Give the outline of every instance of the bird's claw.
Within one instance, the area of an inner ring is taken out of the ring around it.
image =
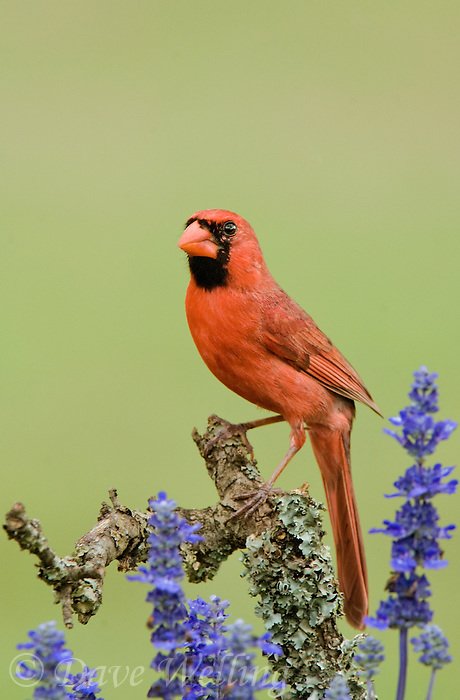
[[[236,496],[234,500],[244,500],[248,501],[247,503],[233,513],[228,519],[231,520],[241,516],[247,518],[266,502],[269,496],[280,491],[280,489],[275,489],[271,484],[263,484],[260,489]]]
[[[212,449],[221,441],[239,435],[252,460],[254,459],[254,453],[253,448],[247,437],[247,428],[245,423],[235,424],[231,423],[222,419],[219,419],[223,425],[217,432],[214,437],[210,439],[206,445],[204,452],[205,457],[209,456]]]

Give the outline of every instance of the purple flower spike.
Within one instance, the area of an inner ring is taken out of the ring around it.
[[[97,696],[100,690],[97,680],[97,671],[85,667],[82,673],[75,675],[70,675],[68,679],[71,685],[68,695],[69,700],[102,700],[104,699]]]
[[[411,642],[415,651],[420,653],[419,661],[423,664],[431,667],[435,670],[439,670],[452,661],[452,656],[448,653],[449,643],[447,639],[443,634],[440,628],[435,625],[427,625],[419,636],[411,639]]]
[[[454,525],[440,526],[438,512],[431,500],[439,494],[455,494],[458,482],[449,478],[454,467],[444,467],[438,462],[431,467],[424,464],[427,456],[433,454],[440,442],[448,439],[457,424],[451,420],[435,421],[433,415],[439,411],[438,400],[437,374],[429,372],[424,366],[413,374],[414,379],[409,396],[411,404],[400,411],[398,415],[390,420],[396,430],[384,430],[398,442],[415,461],[395,483],[397,491],[388,497],[401,497],[406,500],[396,512],[394,520],[385,520],[382,528],[373,528],[370,533],[382,533],[392,538],[391,565],[393,572],[387,587],[390,594],[387,599],[381,602],[374,617],[367,618],[367,623],[379,629],[395,628],[400,630],[400,670],[397,695],[397,700],[404,699],[407,666],[407,632],[409,628],[429,624],[433,616],[428,600],[431,594],[429,584],[421,569],[440,569],[447,565],[440,542],[452,537]],[[433,676],[428,697],[431,697]]]
[[[426,625],[422,633],[417,637],[411,639],[414,651],[420,653],[419,662],[431,668],[431,675],[426,700],[432,700],[434,684],[437,671],[441,670],[446,664],[451,662],[452,658],[449,652],[449,643],[447,639],[443,634],[440,628],[434,625]]]
[[[185,700],[205,699],[252,700],[257,690],[281,690],[284,685],[263,674],[258,679],[254,663],[256,647],[268,654],[282,654],[280,647],[272,642],[269,635],[258,638],[253,635],[250,627],[239,620],[232,625],[226,625],[228,603],[213,595],[209,602],[201,598],[186,601],[181,582],[184,576],[180,545],[185,542],[196,543],[202,539],[196,532],[200,525],[191,526],[175,512],[175,503],[160,492],[157,500],[149,501],[152,514],[149,521],[153,531],[148,540],[150,548],[147,566],[140,567],[137,574],[129,579],[149,583],[152,587],[147,596],[147,601],[153,605],[150,625],[152,629],[151,641],[158,651],[150,666],[162,675],[150,688],[148,697],[157,697],[169,700],[179,697]]]
[[[73,652],[65,647],[65,637],[63,632],[58,629],[55,622],[51,621],[40,625],[28,633],[30,642],[17,645],[18,650],[30,650],[30,660],[21,662],[16,671],[18,678],[36,681],[33,696],[34,700],[104,700],[98,694],[100,690],[97,680],[97,672],[86,667],[83,672],[77,675],[67,675],[63,672],[71,663],[73,659]]]
[[[350,695],[347,683],[345,679],[342,675],[338,673],[334,677],[324,695],[325,700],[351,700],[351,695]]]

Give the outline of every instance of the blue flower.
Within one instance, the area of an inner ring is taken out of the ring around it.
[[[202,539],[196,532],[200,525],[191,526],[175,512],[175,503],[160,492],[157,500],[150,501],[152,516],[148,519],[153,531],[148,539],[150,546],[147,566],[140,567],[138,574],[128,578],[152,585],[146,600],[153,605],[150,625],[152,629],[151,641],[158,651],[151,664],[153,669],[161,673],[162,677],[152,684],[148,696],[171,700],[179,696],[185,700],[224,698],[239,700],[252,700],[255,691],[270,689],[282,689],[282,684],[274,681],[265,673],[258,679],[254,665],[255,651],[257,647],[270,654],[281,654],[280,647],[272,643],[268,634],[260,638],[254,636],[250,627],[239,621],[231,625],[226,625],[228,602],[212,595],[209,601],[199,598],[187,602],[181,583],[184,576],[180,547],[185,542],[195,543]]]
[[[344,677],[340,674],[336,674],[332,680],[329,686],[324,695],[324,700],[351,700],[351,695],[350,695],[347,683]]]
[[[455,493],[458,484],[458,480],[451,480],[446,483],[442,480],[451,474],[455,467],[443,467],[438,463],[431,468],[414,465],[407,470],[404,476],[400,477],[393,485],[397,488],[397,492],[386,496],[388,498],[401,497],[405,497],[409,499],[420,497],[432,498],[433,496],[441,493],[450,494]]]
[[[258,645],[264,655],[272,655],[283,656],[283,651],[281,646],[275,643],[271,639],[271,633],[267,632],[258,639]]]
[[[411,400],[411,405],[401,410],[399,415],[390,419],[392,424],[401,429],[401,433],[385,428],[385,432],[398,441],[409,454],[421,460],[434,452],[440,441],[448,439],[457,424],[453,421],[447,420],[437,422],[429,415],[438,411],[438,389],[436,383],[437,374],[428,372],[425,367],[421,367],[418,371],[414,372],[414,380],[409,396]]]
[[[206,679],[207,697],[218,697],[220,685],[225,684],[225,675],[220,667],[222,657],[225,653],[227,645],[225,622],[227,615],[225,611],[229,604],[216,596],[212,596],[209,602],[199,598],[189,602],[189,617],[187,623],[189,634],[186,652],[186,667],[188,671],[187,688],[183,698],[191,698],[203,693],[202,682]]]
[[[147,565],[139,567],[137,574],[128,576],[130,580],[149,584],[151,588],[148,593],[146,599],[154,607],[151,615],[152,625],[151,643],[159,650],[152,662],[152,668],[163,673],[165,677],[155,682],[150,688],[149,697],[171,698],[182,695],[183,684],[176,674],[184,661],[183,651],[189,629],[186,622],[188,615],[185,597],[181,584],[184,575],[183,564],[179,549],[184,542],[196,543],[202,539],[196,533],[200,525],[191,526],[175,512],[175,503],[167,498],[165,492],[160,492],[157,499],[148,501],[152,513],[148,521],[152,529],[148,538],[149,550]]]
[[[426,599],[432,596],[426,576],[413,573],[407,575],[401,574],[394,575],[387,584],[387,588],[392,595],[385,601],[381,601],[376,613],[376,617],[367,619],[368,624],[379,629],[396,628],[407,628],[430,622],[433,614]]]
[[[429,416],[420,414],[417,408],[412,406],[401,411],[398,417],[394,417],[389,420],[395,426],[401,427],[401,434],[387,428],[383,431],[398,441],[405,450],[411,455],[418,458],[422,458],[433,453],[440,442],[449,438],[451,434],[458,425],[453,421],[448,420],[436,422]]]
[[[17,645],[17,648],[21,650],[25,649],[31,652],[31,659],[20,663],[17,672],[18,678],[36,681],[37,685],[34,690],[34,699],[63,700],[98,700],[97,695],[100,691],[96,678],[97,672],[86,667],[83,672],[75,676],[63,674],[63,669],[69,666],[73,659],[73,653],[65,647],[65,634],[57,628],[55,621],[40,624],[35,630],[29,631],[28,635],[31,641]]]
[[[229,697],[241,700],[252,700],[255,692],[271,690],[282,692],[285,686],[283,682],[275,681],[268,672],[258,675],[254,662],[256,657],[255,650],[258,646],[264,654],[271,654],[279,656],[283,654],[281,647],[272,642],[268,632],[261,637],[254,636],[251,626],[238,619],[237,621],[227,627],[228,643],[228,649],[225,656],[226,664],[230,669],[230,674],[226,669],[226,687],[230,689]]]
[[[429,666],[434,670],[439,670],[452,661],[452,656],[448,653],[449,643],[447,639],[443,634],[440,628],[435,625],[427,625],[419,637],[412,638],[411,642],[415,651],[420,653],[419,661],[423,664]]]
[[[59,666],[71,661],[73,657],[72,652],[65,647],[65,637],[63,632],[57,629],[55,621],[51,621],[39,625],[36,629],[29,631],[28,636],[31,641],[17,645],[17,649],[30,651],[31,655],[30,660],[20,662],[16,672],[19,678],[36,681],[37,685],[34,691],[34,698],[48,698],[54,700],[60,700],[67,697],[64,683],[57,672]]]
[[[426,367],[422,366],[421,368],[413,373],[414,379],[409,396],[414,405],[423,413],[433,413],[438,411],[438,388],[436,382],[438,375],[437,373],[429,373]]]
[[[384,648],[382,642],[371,636],[367,636],[358,646],[358,651],[355,653],[354,658],[355,663],[360,667],[358,674],[359,675],[367,680],[371,680],[379,671],[379,667],[384,660]]]
[[[89,668],[85,667],[82,673],[75,675],[69,675],[68,680],[69,687],[67,697],[71,700],[97,700],[97,694],[101,691],[97,681],[97,671]],[[104,699],[99,697],[99,700],[103,700]]]
[[[237,698],[241,700],[252,700],[255,692],[268,689],[282,689],[282,684],[271,681],[268,674],[264,673],[257,678],[257,670],[254,664],[255,650],[258,646],[268,644],[266,636],[262,639],[255,637],[250,626],[239,620],[232,624],[226,625],[228,602],[212,596],[209,603],[200,598],[190,602],[190,639],[186,652],[186,667],[190,669],[184,696],[187,700],[197,697],[212,698]],[[281,653],[280,647],[272,644],[271,653]]]
[[[387,587],[389,594],[388,599],[381,601],[374,617],[367,618],[367,624],[381,629],[394,628],[399,629],[400,664],[398,681],[397,700],[403,700],[406,685],[408,650],[408,629],[414,626],[426,626],[431,622],[433,615],[428,600],[431,594],[429,582],[419,569],[438,569],[446,566],[440,541],[451,538],[455,525],[439,526],[439,513],[431,501],[437,494],[453,494],[457,487],[457,480],[447,480],[454,469],[437,463],[431,467],[425,465],[426,457],[433,453],[440,442],[447,439],[457,425],[451,420],[435,421],[432,415],[438,412],[438,388],[436,382],[437,375],[421,367],[415,374],[409,397],[412,403],[389,421],[399,430],[384,430],[398,442],[415,461],[394,484],[397,491],[388,497],[404,497],[406,502],[397,510],[394,520],[385,520],[382,528],[375,528],[370,532],[383,534],[392,537],[391,566],[393,572]],[[434,678],[433,670],[427,697],[431,700]]]
[[[401,629],[430,622],[433,615],[426,599],[430,596],[429,584],[425,576],[418,572],[418,568],[435,569],[446,567],[440,542],[451,538],[455,525],[439,526],[439,513],[431,501],[437,494],[453,494],[456,490],[457,480],[447,480],[454,469],[437,463],[432,467],[425,466],[424,462],[427,455],[432,453],[440,441],[448,438],[456,424],[449,420],[435,422],[431,414],[438,412],[438,389],[435,381],[438,376],[422,366],[414,375],[414,381],[409,396],[412,403],[390,421],[400,428],[400,432],[386,431],[399,442],[410,455],[417,459],[394,484],[398,491],[389,497],[399,496],[407,499],[396,512],[394,520],[385,520],[382,528],[373,528],[370,533],[382,533],[392,538],[391,567],[394,573],[388,585],[390,595],[387,600],[381,602],[375,617],[368,618],[368,624],[383,629],[390,627]]]
[[[390,628],[409,628],[419,624],[425,624],[431,621],[433,614],[427,602],[423,600],[419,601],[413,598],[401,599],[394,597],[389,597],[386,601],[381,601],[374,618],[369,616],[365,619],[367,624],[378,629],[383,630]]]
[[[434,506],[426,500],[416,496],[415,502],[407,501],[397,512],[395,521],[384,520],[385,528],[374,528],[369,531],[373,533],[383,533],[394,538],[391,563],[393,570],[407,572],[413,570],[418,565],[428,568],[441,568],[447,565],[446,561],[442,559],[442,552],[438,540],[451,538],[451,531],[455,529],[454,524],[443,528],[438,526],[439,515]]]

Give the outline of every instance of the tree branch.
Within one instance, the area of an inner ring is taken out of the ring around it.
[[[80,622],[85,623],[97,612],[102,601],[102,587],[106,568],[113,560],[118,560],[118,570],[125,571],[134,567],[146,556],[147,522],[148,514],[130,510],[120,505],[117,498],[116,489],[109,491],[111,506],[103,502],[100,512],[97,525],[76,543],[74,552],[71,556],[59,557],[50,546],[42,531],[40,522],[28,516],[22,503],[16,503],[6,515],[5,529],[9,538],[16,540],[21,548],[38,557],[39,577],[54,589],[56,601],[61,603],[64,621],[66,627],[72,627],[72,611],[76,613]]]
[[[332,676],[338,671],[347,674],[353,699],[365,698],[363,686],[352,670],[352,655],[356,640],[348,643],[337,629],[336,618],[342,614],[342,604],[331,562],[329,549],[322,544],[323,534],[321,516],[322,506],[311,499],[306,490],[273,495],[254,513],[247,517],[228,519],[241,505],[241,496],[260,487],[263,483],[245,435],[221,433],[226,423],[216,416],[211,416],[204,436],[193,431],[193,438],[204,459],[209,475],[214,482],[219,499],[216,505],[201,509],[177,509],[191,523],[201,522],[202,543],[183,546],[185,569],[190,581],[197,582],[212,578],[223,561],[235,550],[245,549],[243,560],[250,583],[250,593],[258,598],[256,612],[263,618],[275,641],[282,645],[285,654],[273,664],[293,691],[285,698],[321,698]],[[148,513],[132,510],[119,504],[116,489],[109,492],[111,504],[103,503],[96,526],[78,540],[72,555],[60,558],[50,546],[38,521],[29,517],[21,503],[16,503],[7,514],[4,527],[9,537],[39,559],[39,577],[54,589],[57,600],[61,604],[65,626],[72,627],[72,612],[85,624],[96,613],[101,603],[105,569],[117,559],[119,571],[131,570],[147,558]]]

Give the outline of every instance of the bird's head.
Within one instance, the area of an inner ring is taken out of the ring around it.
[[[253,229],[247,221],[236,213],[226,210],[212,209],[196,212],[187,220],[185,230],[178,243],[179,247],[187,253],[192,276],[199,286],[209,290],[219,286],[226,286],[230,281],[242,286],[250,284],[256,274],[265,268],[261,251]]]

